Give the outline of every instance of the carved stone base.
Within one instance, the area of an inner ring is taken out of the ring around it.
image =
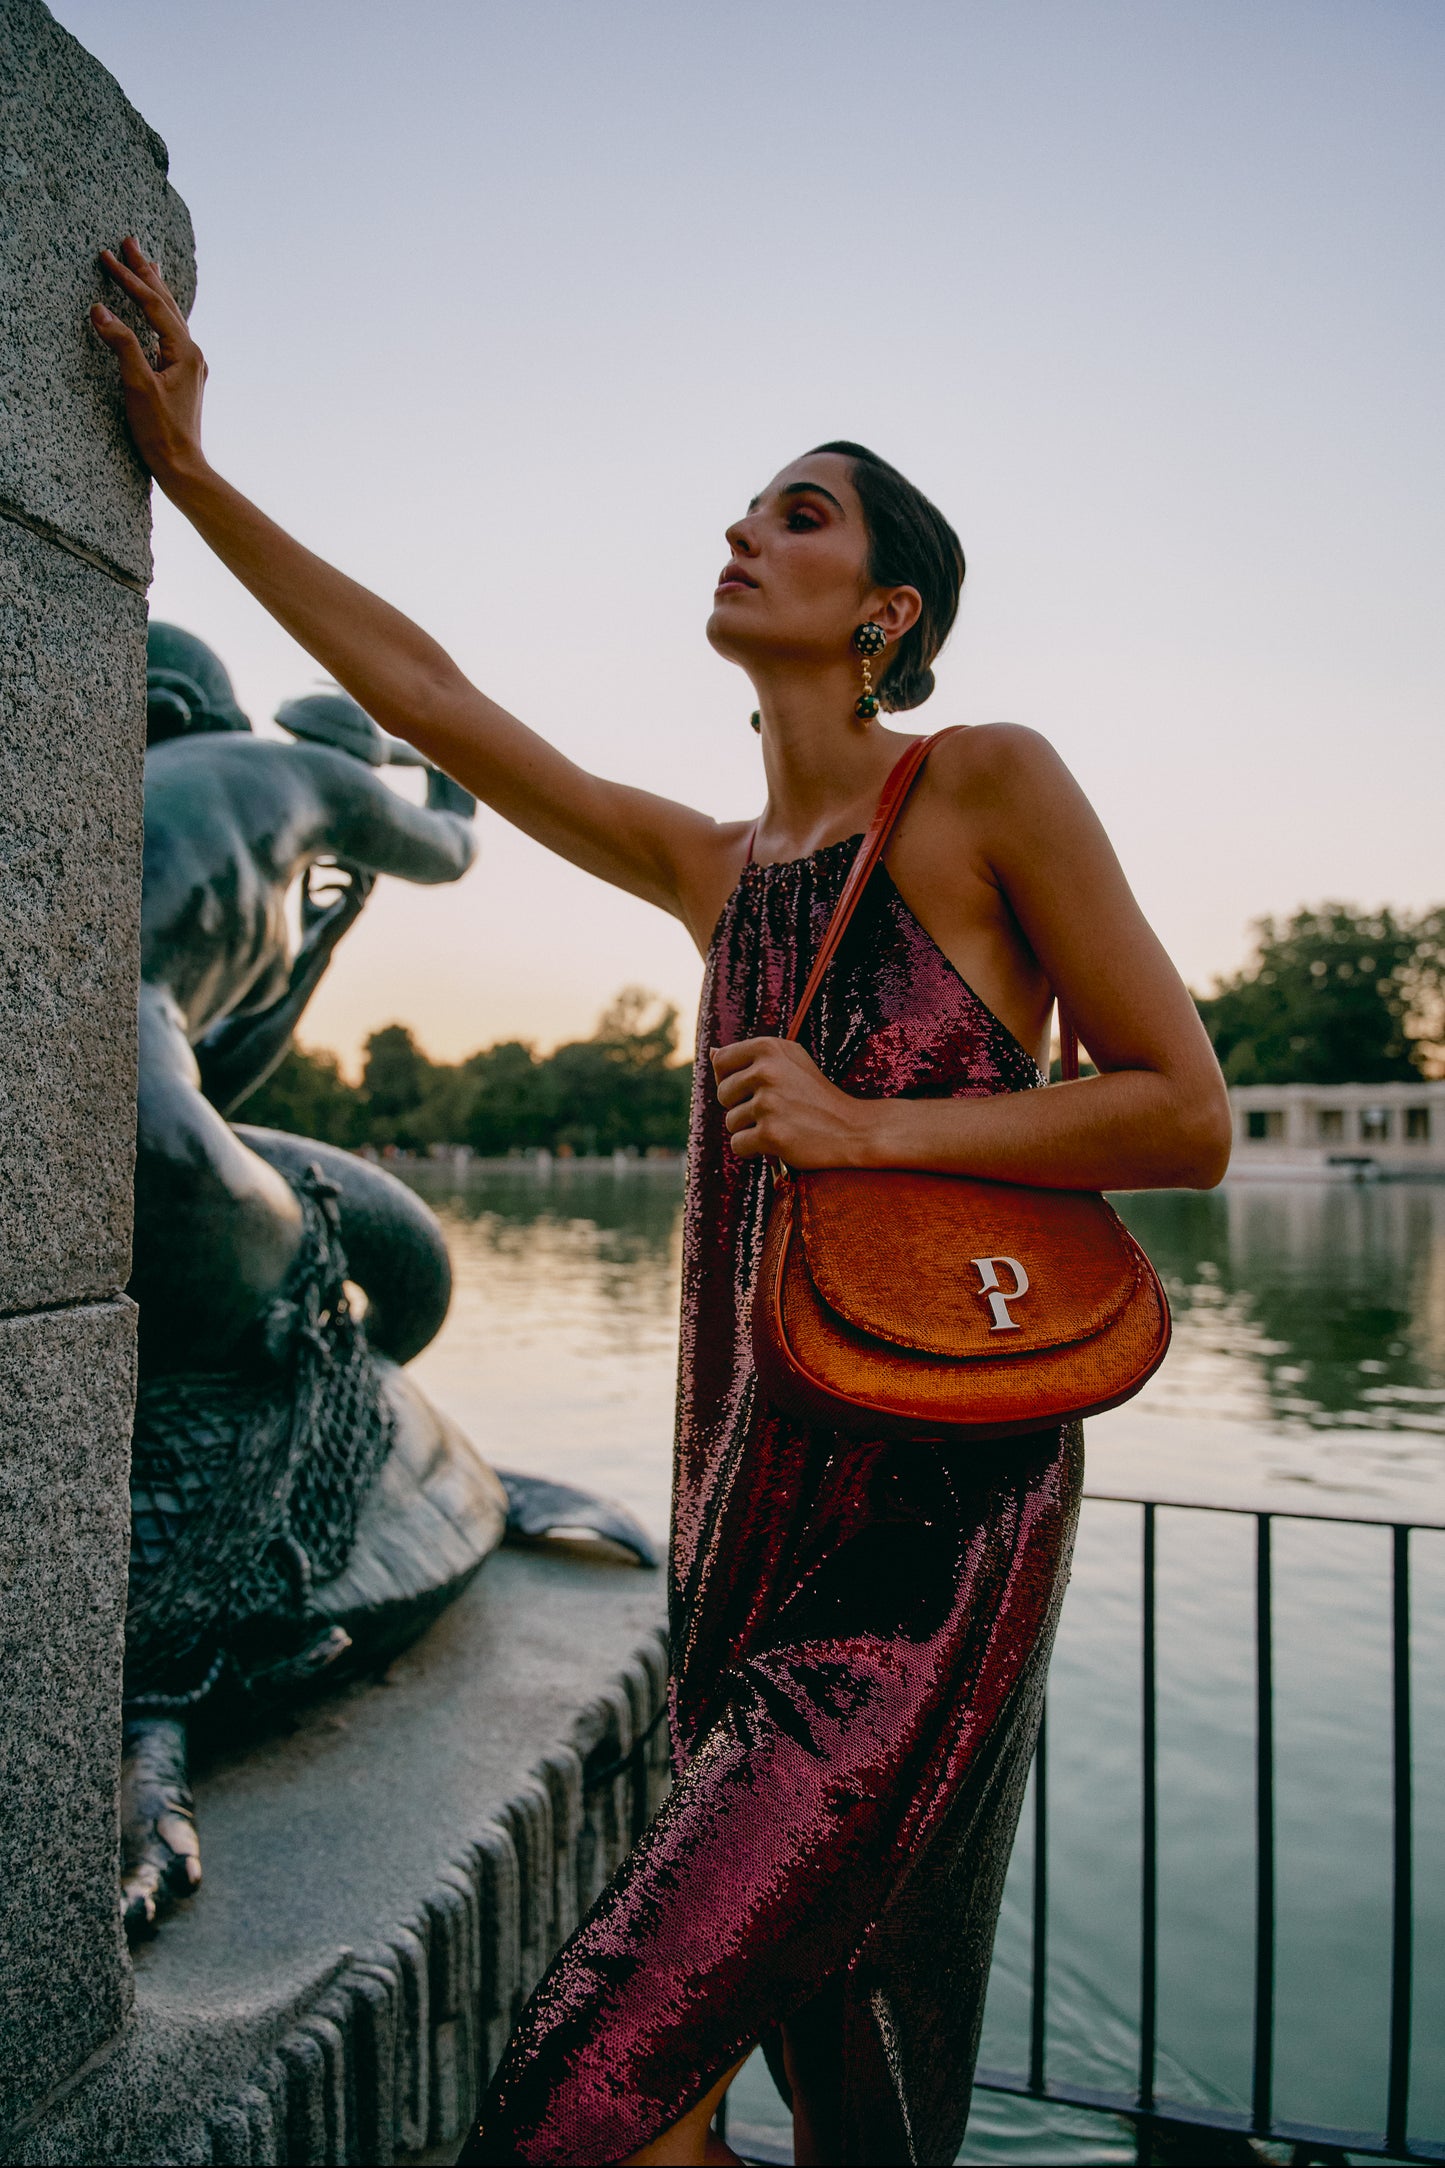
[[[476,2092],[541,1970],[654,1812],[666,1783],[666,1725],[630,1752],[662,1708],[666,1681],[660,1576],[595,1558],[581,1545],[496,1554],[463,1597],[377,1682],[359,1682],[304,1710],[292,1729],[218,1753],[196,1773],[207,1881],[136,1960],[136,2015],[107,2058],[10,2143],[12,2162],[383,2163],[419,2154],[448,2159],[465,2130]]]

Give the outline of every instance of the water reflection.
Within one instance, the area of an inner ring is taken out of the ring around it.
[[[1279,1424],[1445,1433],[1445,1184],[1292,1184],[1273,1187],[1238,1185],[1210,1193],[1140,1193],[1116,1200],[1165,1280],[1175,1313],[1176,1343],[1149,1399],[1158,1409]]]
[[[403,1170],[441,1217],[453,1263],[455,1296],[443,1333],[415,1364],[420,1381],[497,1463],[600,1489],[629,1506],[659,1538],[668,1524],[680,1261],[681,1177],[677,1169],[647,1167],[621,1173],[562,1164],[547,1177],[528,1168],[462,1172],[424,1165]]]
[[[397,1171],[436,1208],[462,1224],[491,1223],[498,1232],[564,1224],[594,1227],[607,1238],[605,1247],[621,1261],[631,1258],[667,1262],[681,1208],[682,1173],[674,1163],[632,1165],[623,1168],[554,1160],[546,1174],[536,1172],[533,1163],[475,1169],[446,1162],[405,1164]]]

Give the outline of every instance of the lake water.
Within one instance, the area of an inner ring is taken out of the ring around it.
[[[1167,1281],[1176,1323],[1167,1364],[1134,1403],[1087,1426],[1089,1492],[1050,1682],[1049,2074],[1057,2081],[1132,2089],[1138,2041],[1139,1648],[1140,1510],[1097,1494],[1371,1519],[1445,1522],[1445,1185],[1289,1183],[1117,1199]],[[552,1171],[405,1169],[444,1219],[457,1289],[446,1328],[414,1369],[497,1463],[569,1479],[622,1499],[660,1536],[666,1536],[680,1250],[681,1175],[667,1167],[599,1168],[559,1163]],[[1283,1520],[1274,1529],[1278,1893],[1275,2105],[1280,2117],[1357,2129],[1383,2127],[1390,1911],[1390,1541],[1387,1529]],[[1247,2107],[1253,2029],[1254,1521],[1224,1512],[1158,1514],[1159,1870],[1159,2092],[1174,2101]],[[1411,2134],[1440,2139],[1445,2124],[1445,1533],[1412,1537],[1417,1944]],[[964,2162],[1123,2161],[1135,2157],[1125,2125],[977,2093]],[[1017,2070],[1027,2063],[1031,1825],[1027,1809],[1003,1907],[981,2061]],[[785,2159],[786,2122],[764,2073],[752,2065],[734,2089],[732,2138]]]

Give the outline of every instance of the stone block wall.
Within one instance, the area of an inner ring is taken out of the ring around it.
[[[150,567],[148,483],[125,434],[111,360],[86,327],[86,307],[102,291],[96,251],[134,230],[189,305],[194,279],[190,218],[166,179],[166,150],[105,70],[34,0],[0,0],[0,795],[0,1949],[0,2131],[17,2126],[118,2032],[130,2007],[131,1979],[115,1906],[120,1675],[128,1515],[127,1485],[135,1316],[122,1291],[128,1277],[134,1132],[146,605]]]

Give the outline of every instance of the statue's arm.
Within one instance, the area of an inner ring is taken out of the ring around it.
[[[128,239],[122,258],[104,251],[105,269],[145,313],[159,340],[158,366],[153,368],[133,331],[98,304],[91,323],[118,360],[130,427],[141,455],[159,484],[236,577],[381,726],[402,737],[510,821],[572,863],[679,916],[703,947],[745,860],[749,823],[717,823],[692,809],[645,790],[609,781],[581,768],[472,685],[442,648],[410,620],[299,544],[213,470],[202,452],[200,422],[205,363],[157,267]]]
[[[308,870],[302,894],[303,940],[292,965],[285,993],[263,1010],[222,1019],[194,1048],[203,1094],[223,1115],[229,1116],[263,1083],[286,1055],[295,1027],[328,967],[337,945],[358,916],[374,884],[373,872],[345,864]],[[328,893],[341,879],[339,892]]]
[[[472,864],[477,848],[473,815],[476,799],[435,768],[428,772],[427,803],[418,807],[388,787],[379,774],[349,754],[318,746],[292,748],[289,758],[308,767],[321,807],[319,835],[325,849],[339,860],[424,885],[458,880]]]
[[[194,1046],[203,1096],[227,1118],[267,1079],[283,1058],[310,991],[299,999],[292,990],[259,1015],[228,1018],[217,1025]]]

